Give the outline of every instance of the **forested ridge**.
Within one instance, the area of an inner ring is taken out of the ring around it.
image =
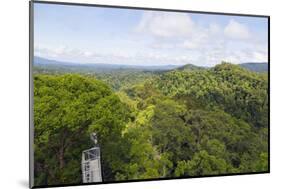
[[[102,154],[102,161],[103,181],[165,178],[170,177],[184,177],[239,173],[260,172],[268,171],[268,73],[258,73],[247,70],[239,66],[224,62],[212,68],[206,69],[198,67],[188,66],[168,71],[155,72],[122,70],[108,73],[73,73],[42,71],[34,73],[34,115],[35,135],[34,139],[35,157],[35,185],[43,185],[81,183],[81,152],[92,146],[88,135],[95,130],[98,136]]]

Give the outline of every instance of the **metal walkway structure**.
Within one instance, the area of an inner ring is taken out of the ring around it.
[[[87,150],[84,150],[82,153],[82,159],[81,163],[82,173],[82,179],[83,183],[89,183],[98,182],[102,182],[101,166],[100,153],[100,147],[98,147],[97,142],[97,137],[95,133],[91,134],[91,139],[94,143],[95,146],[94,147]]]

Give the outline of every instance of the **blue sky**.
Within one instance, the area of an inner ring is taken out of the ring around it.
[[[222,61],[229,61],[233,63],[252,62],[267,62],[268,49],[267,18],[234,16],[169,12],[127,9],[76,6],[35,3],[34,14],[34,32],[35,56],[39,56],[50,59],[79,63],[97,63],[120,64],[145,65],[181,65],[189,63],[202,66],[211,66],[218,64]]]

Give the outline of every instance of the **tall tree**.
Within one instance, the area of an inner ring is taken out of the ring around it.
[[[109,87],[97,80],[77,75],[62,75],[58,76],[44,75],[35,75],[34,80],[34,114],[35,134],[34,138],[35,148],[35,184],[60,184],[81,182],[80,160],[82,151],[90,147],[89,132],[95,130],[100,138],[102,147],[105,153],[112,148],[109,144],[110,139],[114,140],[119,137],[110,138],[113,136],[121,135],[121,131],[124,124],[123,123],[126,118],[126,112],[117,96],[113,94]],[[112,168],[112,165],[106,160],[102,162],[107,165],[106,167]]]

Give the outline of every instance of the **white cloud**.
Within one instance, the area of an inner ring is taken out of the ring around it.
[[[190,37],[184,41],[182,45],[184,48],[191,49],[199,49],[201,48],[209,42],[210,35],[209,37],[208,32],[209,31],[204,31],[204,29],[200,30],[197,30],[195,33],[197,34]]]
[[[267,62],[268,60],[268,56],[266,52],[254,52],[252,53],[253,59],[255,62]]]
[[[159,40],[156,40],[150,44],[149,47],[153,48],[154,49],[174,49],[179,47],[179,44],[174,43],[170,42],[167,42]]]
[[[79,57],[85,57],[90,56],[89,52],[85,52],[78,49],[72,48],[65,46],[61,45],[55,48],[53,48],[46,46],[41,46],[37,45],[35,46],[35,50],[34,52],[35,56],[39,56],[47,58],[57,59],[61,58],[69,61],[70,60],[75,60]]]
[[[172,13],[166,12],[168,13],[160,12],[146,12],[148,13],[144,13],[141,20],[136,28],[136,32],[141,32],[147,34],[152,34],[153,36],[160,37],[184,37],[189,36],[192,32],[194,28],[194,24],[192,20],[187,14],[183,13]]]
[[[250,30],[244,25],[232,19],[228,23],[225,27],[219,22],[206,23],[198,22],[186,13],[173,13],[155,12],[151,11],[143,14],[133,33],[135,38],[128,40],[130,45],[114,46],[114,45],[102,49],[97,47],[90,49],[80,49],[70,48],[66,46],[61,46],[56,48],[35,46],[35,55],[53,59],[73,62],[88,63],[130,64],[145,65],[154,65],[169,64],[180,65],[189,63],[204,66],[213,66],[219,63],[223,60],[234,63],[253,62],[260,62],[267,61],[267,44],[253,39],[258,38],[255,32],[250,33]],[[141,39],[141,42],[136,42],[136,39]]]
[[[224,32],[225,36],[226,36],[233,39],[247,39],[251,37],[250,32],[248,28],[244,25],[232,19],[231,19],[226,27],[225,26]]]
[[[225,55],[224,59],[223,60],[234,63],[239,63],[256,62],[267,62],[267,53],[265,52],[256,51],[252,49],[247,49],[249,50],[242,50],[232,51],[228,51]]]
[[[191,55],[187,55],[175,54],[174,52],[168,53],[163,53],[159,51],[142,50],[136,51],[133,53],[129,53],[125,50],[119,49],[120,50],[115,49],[107,50],[103,52],[99,51],[93,51],[87,50],[83,51],[62,46],[55,49],[48,47],[41,47],[37,45],[35,48],[35,56],[39,56],[45,58],[52,59],[60,61],[64,61],[76,63],[96,63],[119,64],[144,65],[158,65],[165,64],[180,65],[190,63],[194,61],[194,57],[190,54]]]
[[[224,26],[215,22],[212,22],[207,25],[201,24],[192,19],[192,17],[186,14],[176,13],[155,13],[151,12],[143,15],[136,29],[140,33],[153,37],[149,47],[159,52],[165,50],[170,54],[170,51],[176,51],[184,54],[178,54],[176,58],[170,57],[169,61],[188,63],[186,62],[202,65],[212,66],[219,63],[223,60],[226,60],[235,63],[267,61],[267,53],[260,53],[257,48],[260,45],[253,39],[257,38],[256,33],[252,33],[247,26],[233,19],[229,20],[228,24]],[[178,58],[182,55],[185,55],[185,58]],[[147,56],[147,59],[154,58]]]
[[[211,23],[207,26],[201,26],[197,23],[194,22],[194,26],[192,31],[192,35],[190,35],[186,37],[181,45],[178,46],[180,46],[187,49],[193,50],[197,50],[201,51],[202,49],[206,49],[206,47],[211,45],[213,46],[217,46],[217,42],[218,43],[222,41],[223,34],[222,29],[219,25],[215,23]]]
[[[86,51],[82,54],[86,57],[90,57],[93,56],[93,53],[89,51]]]
[[[35,56],[38,56],[46,58],[64,61],[75,62],[82,60],[81,63],[85,62],[91,58],[95,56],[100,56],[90,51],[84,51],[80,49],[71,48],[63,45],[56,47],[58,48],[54,48],[47,46],[45,46],[35,45],[34,52]]]
[[[209,29],[210,34],[215,35],[219,34],[220,32],[221,34],[222,29],[218,24],[214,23],[210,23],[209,26],[208,31]]]
[[[200,45],[198,42],[190,40],[186,40],[183,44],[183,48],[184,47],[188,49],[197,49],[201,46]]]
[[[204,66],[212,66],[217,64],[221,62],[222,60],[227,61],[234,63],[255,62],[267,62],[267,51],[259,51],[251,48],[247,49],[242,49],[234,50],[231,48],[227,48],[224,41],[221,40],[211,45],[206,44],[202,46],[200,50],[195,48],[193,49],[178,51],[174,51],[170,49],[163,50],[156,49],[152,50],[146,49],[136,51],[133,53],[128,53],[125,49],[113,50],[97,51],[85,50],[85,51],[68,48],[63,46],[56,49],[54,49],[47,47],[43,47],[35,46],[35,55],[51,59],[62,61],[74,62],[79,63],[97,63],[120,64],[143,65],[159,65],[164,64],[177,65],[190,64],[188,63]]]

